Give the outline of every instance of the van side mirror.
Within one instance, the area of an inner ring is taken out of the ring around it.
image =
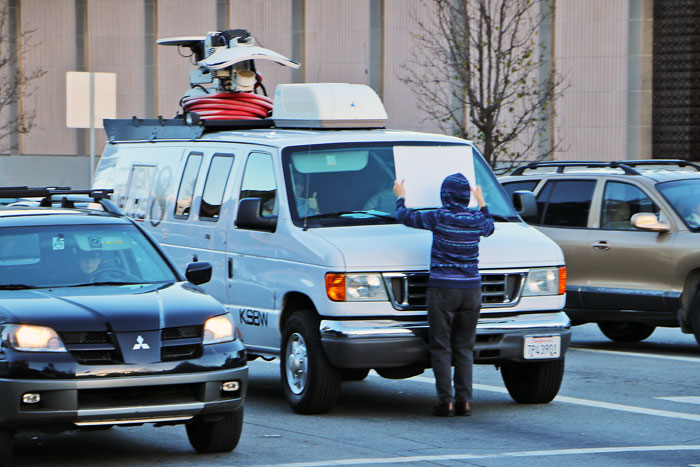
[[[212,267],[211,263],[207,262],[194,262],[187,264],[185,274],[187,280],[193,284],[198,285],[203,284],[211,280],[212,272]]]
[[[527,222],[536,221],[538,215],[538,211],[536,199],[534,195],[531,191],[519,190],[513,193],[512,197],[513,204],[518,214]]]
[[[271,232],[275,230],[277,222],[277,216],[262,216],[261,214],[262,198],[245,198],[240,200],[235,224],[239,228],[244,229],[270,231]]]
[[[670,226],[667,224],[659,221],[658,217],[652,213],[637,213],[632,216],[631,221],[633,226],[638,229],[642,230],[662,233],[670,231]]]

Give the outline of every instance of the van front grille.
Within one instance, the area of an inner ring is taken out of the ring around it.
[[[425,272],[408,272],[406,273],[387,273],[383,274],[386,286],[389,291],[390,299],[394,308],[405,311],[418,310],[424,310],[426,306],[429,274]],[[519,300],[526,273],[522,272],[515,273],[490,273],[482,274],[482,308],[501,306],[507,306],[515,304]]]

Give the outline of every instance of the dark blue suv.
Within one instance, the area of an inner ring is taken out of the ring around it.
[[[92,427],[152,423],[160,425],[185,424],[191,445],[199,452],[218,452],[234,450],[240,438],[247,381],[247,358],[232,318],[223,305],[197,286],[210,280],[212,269],[210,263],[189,263],[183,276],[157,244],[136,222],[122,215],[109,198],[110,190],[80,190],[14,187],[0,189],[0,197],[37,199],[36,206],[0,206],[0,405],[0,463],[5,464],[11,456],[13,436],[16,431],[57,431]]]

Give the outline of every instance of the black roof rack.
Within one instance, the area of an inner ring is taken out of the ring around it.
[[[646,159],[644,160],[628,160],[622,161],[624,164],[632,167],[641,166],[677,166],[681,168],[690,167],[700,171],[700,164],[694,162],[678,159]]]
[[[557,168],[556,173],[563,173],[565,168],[570,167],[595,168],[614,168],[623,170],[624,173],[628,175],[641,175],[641,173],[628,165],[627,166],[627,161],[614,161],[610,162],[592,161],[547,161],[543,162],[532,162],[522,166],[517,167],[510,175],[521,175],[526,170],[532,170],[544,167],[552,167]]]
[[[118,215],[123,215],[122,211],[109,199],[114,189],[71,189],[71,187],[38,187],[15,186],[11,187],[0,187],[0,198],[42,198],[38,205],[42,207],[51,207],[60,201],[61,208],[74,208],[76,202],[94,202],[102,205],[104,211]]]
[[[167,120],[161,116],[155,119],[141,119],[134,116],[130,119],[104,119],[104,126],[109,142],[122,141],[151,141],[167,139],[192,140],[198,139],[207,131],[235,130],[248,129],[270,128],[274,126],[274,121],[270,119],[248,120],[222,120],[186,119],[181,116]]]

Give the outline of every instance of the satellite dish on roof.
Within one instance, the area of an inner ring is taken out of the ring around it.
[[[253,45],[241,44],[237,44],[232,47],[220,49],[198,63],[199,65],[215,70],[222,69],[243,61],[250,60],[270,60],[282,65],[296,69],[300,67],[300,64],[274,51]]]

